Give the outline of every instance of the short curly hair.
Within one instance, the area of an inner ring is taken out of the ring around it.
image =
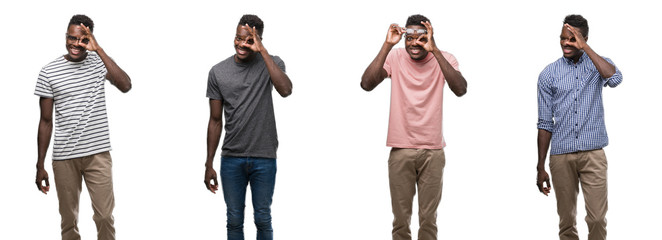
[[[258,16],[250,14],[246,14],[241,17],[241,18],[238,24],[238,26],[247,24],[251,27],[255,27],[259,36],[262,37],[263,30],[264,28],[264,24],[263,22]]]
[[[87,27],[91,28],[90,29],[90,31],[94,32],[94,22],[89,17],[82,14],[75,14],[69,21],[69,25],[67,25],[67,28],[72,25],[80,25],[81,23]]]
[[[569,15],[565,17],[564,22],[564,24],[568,24],[576,28],[579,28],[581,32],[584,37],[588,37],[589,29],[588,22],[583,16],[572,14],[574,15]]]
[[[406,26],[416,25],[421,26],[425,26],[420,22],[429,22],[430,20],[426,17],[422,15],[418,14],[416,14],[408,17],[406,24]]]

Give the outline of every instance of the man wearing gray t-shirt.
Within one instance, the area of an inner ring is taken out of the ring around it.
[[[219,189],[216,172],[213,168],[213,161],[220,139],[221,130],[223,126],[222,113],[225,113],[225,134],[221,156],[221,178],[224,197],[227,207],[227,232],[228,240],[244,239],[243,228],[246,187],[250,182],[253,207],[258,240],[273,239],[273,231],[271,223],[271,205],[275,182],[276,166],[276,152],[278,144],[271,91],[274,87],[282,97],[290,96],[293,84],[285,73],[285,64],[279,57],[269,55],[261,41],[264,26],[262,20],[254,15],[243,15],[237,26],[234,42],[236,54],[213,66],[209,73],[207,92],[210,106],[210,116],[207,137],[207,151],[205,181],[206,188],[214,193]]]

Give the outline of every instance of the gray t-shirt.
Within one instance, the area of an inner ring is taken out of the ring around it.
[[[211,68],[208,79],[207,98],[222,100],[225,118],[225,136],[221,156],[247,157],[275,158],[278,145],[277,134],[273,107],[272,94],[273,86],[264,59],[258,54],[250,63],[237,63],[234,59],[234,55],[222,61]],[[277,56],[271,56],[281,70],[285,71],[285,63]]]

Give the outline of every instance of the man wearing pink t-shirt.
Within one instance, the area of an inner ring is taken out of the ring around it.
[[[445,163],[444,147],[445,143],[442,133],[443,88],[446,81],[453,93],[459,97],[466,93],[467,83],[458,69],[458,62],[452,54],[439,50],[434,42],[433,29],[429,20],[421,15],[413,15],[408,18],[405,29],[394,23],[389,26],[386,39],[379,53],[362,75],[361,87],[367,91],[371,91],[387,77],[391,78],[391,100],[387,146],[392,147],[388,162],[389,168],[389,180],[394,218],[392,234],[394,240],[411,239],[410,223],[413,199],[418,187],[419,225],[418,240],[437,239],[436,212],[441,199],[443,170]],[[405,48],[392,49],[401,39],[404,33],[405,39]]]

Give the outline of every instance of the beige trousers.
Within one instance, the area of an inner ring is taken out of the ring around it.
[[[414,149],[392,148],[388,162],[389,168],[389,180],[393,213],[394,217],[392,235],[392,239],[397,240],[411,240],[410,222],[412,213],[413,198],[418,187],[419,225],[418,240],[432,240],[437,239],[437,227],[436,223],[437,209],[441,199],[443,180],[442,182],[443,171],[445,164],[445,157],[443,149]]]
[[[77,225],[78,219],[79,202],[83,178],[90,196],[94,214],[93,218],[96,224],[99,240],[114,240],[115,236],[114,219],[112,213],[114,206],[114,199],[112,177],[112,161],[109,151],[75,159],[53,161],[53,169],[59,203],[59,209],[62,219],[61,226],[62,240],[79,240],[81,239]]]
[[[603,149],[598,150],[584,151],[566,154],[550,155],[550,170],[552,175],[552,179],[557,201],[557,210],[560,218],[559,227],[559,236],[561,240],[577,240],[579,239],[576,227],[576,213],[577,197],[579,189],[579,183],[581,183],[587,215],[585,219],[587,223],[589,232],[588,240],[602,240],[606,239],[607,187],[607,161]]]

